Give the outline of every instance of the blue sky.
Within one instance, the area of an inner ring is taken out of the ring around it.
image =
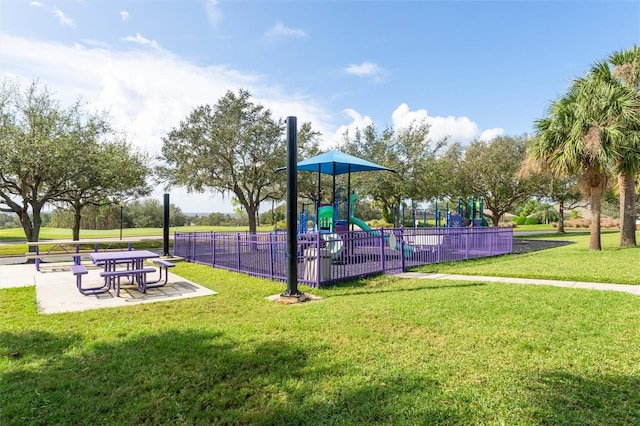
[[[497,135],[518,135],[532,132],[533,121],[543,116],[550,102],[564,92],[572,79],[583,74],[594,61],[606,58],[611,52],[640,44],[640,1],[322,1],[106,0],[3,0],[0,6],[0,71],[2,78],[39,79],[65,103],[82,96],[92,107],[109,109],[113,123],[127,132],[131,140],[152,154],[159,153],[162,137],[197,105],[213,104],[228,90],[248,89],[256,101],[271,109],[276,117],[297,116],[299,121],[310,121],[323,135],[323,146],[330,147],[344,130],[375,123],[380,129],[388,126],[398,128],[418,118],[429,121],[434,139],[446,136],[466,144],[475,138],[489,139]],[[232,211],[228,201],[212,195],[188,195],[174,188],[171,200],[187,212]]]

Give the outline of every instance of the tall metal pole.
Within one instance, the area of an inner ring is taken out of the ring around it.
[[[123,209],[125,204],[124,201],[120,201],[119,203],[120,211],[120,240],[122,240],[123,228]]]
[[[289,116],[286,120],[287,126],[287,226],[287,290],[281,295],[288,297],[298,297],[303,295],[297,288],[298,277],[297,232],[297,170],[297,118],[293,116]]]
[[[169,239],[170,217],[170,197],[168,193],[165,193],[164,196],[163,225],[163,256],[170,256],[169,249]]]

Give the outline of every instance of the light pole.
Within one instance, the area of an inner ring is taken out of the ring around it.
[[[120,240],[122,240],[123,222],[123,209],[125,205],[125,203],[124,201],[120,201],[119,203],[120,211]]]

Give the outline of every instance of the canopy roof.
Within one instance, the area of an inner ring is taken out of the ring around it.
[[[394,170],[354,156],[335,150],[324,153],[297,163],[297,169],[301,171],[307,171],[318,172],[330,175],[338,175],[352,172],[371,171],[388,171],[395,172]]]

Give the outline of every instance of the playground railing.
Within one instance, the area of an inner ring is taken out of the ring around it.
[[[315,288],[330,285],[337,282],[383,273],[390,274],[401,273],[412,267],[435,263],[512,253],[512,228],[406,228],[361,230],[332,233],[310,233],[298,234],[297,264],[299,282]],[[283,281],[287,280],[287,234],[282,232],[264,233],[176,232],[174,236],[174,255],[182,257],[186,260],[261,277]]]

